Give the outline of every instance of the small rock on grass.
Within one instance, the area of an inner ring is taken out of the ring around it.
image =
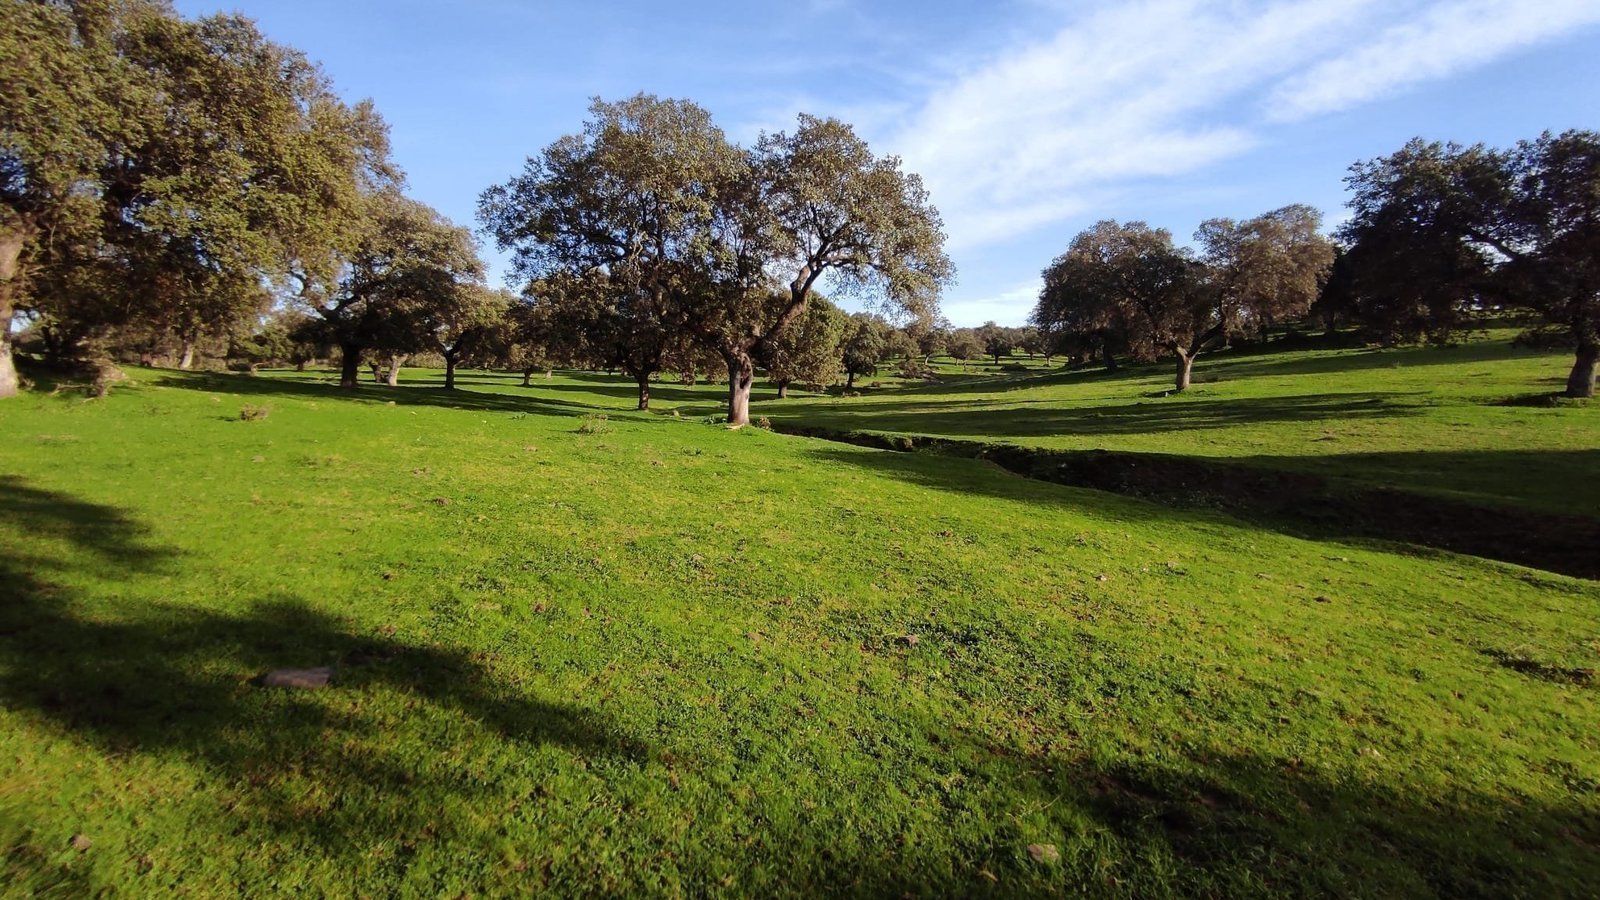
[[[92,845],[92,841],[86,836],[80,833],[75,833],[69,840],[69,846],[73,849],[81,853],[87,851]]]
[[[295,689],[318,689],[328,686],[333,673],[332,667],[315,667],[302,669],[287,668],[269,671],[261,679],[261,685],[265,687],[277,687]]]
[[[1054,844],[1030,844],[1027,848],[1028,855],[1034,861],[1040,863],[1054,863],[1060,861],[1060,852]]]

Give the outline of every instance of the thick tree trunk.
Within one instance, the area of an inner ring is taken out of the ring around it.
[[[191,336],[186,336],[181,339],[181,353],[178,368],[181,370],[189,370],[193,368],[195,346],[196,342],[195,338]]]
[[[361,360],[361,349],[358,345],[350,344],[344,344],[340,347],[342,356],[341,365],[340,388],[355,389],[359,387],[359,371]]]
[[[649,406],[650,397],[649,374],[635,376],[638,389],[638,402],[637,409],[642,410],[648,410]]]
[[[1102,344],[1101,348],[1101,355],[1104,367],[1107,372],[1112,372],[1117,370],[1118,366],[1115,355],[1110,348],[1110,344]]]
[[[522,376],[522,387],[531,387],[531,377],[534,370],[531,368],[523,369]]]
[[[302,360],[296,360],[296,372],[305,372],[306,361]]]
[[[403,361],[403,357],[397,354],[394,354],[389,357],[388,366],[386,374],[386,382],[389,387],[398,387],[399,373],[401,369]]]
[[[777,383],[777,397],[780,399],[785,399],[788,395],[789,380],[779,380]]]
[[[1194,356],[1179,349],[1176,355],[1176,366],[1175,391],[1180,392],[1187,390],[1191,383],[1192,368],[1194,360]]]
[[[446,367],[444,388],[452,391],[455,387],[455,379],[456,357],[452,354],[445,354],[445,359]]]
[[[15,312],[16,297],[20,287],[20,268],[22,251],[30,234],[24,229],[19,228],[0,231],[0,398],[14,396],[19,392],[20,382],[14,363],[11,328]]]
[[[853,388],[854,379],[856,376],[854,371],[849,371],[847,374],[847,381],[845,388],[848,390]]]
[[[1600,342],[1586,342],[1580,344],[1577,350],[1574,365],[1567,381],[1566,396],[1574,398],[1590,398],[1595,396],[1597,365],[1600,365]]]
[[[10,331],[13,314],[8,304],[0,308],[0,398],[14,396],[19,392],[20,381],[14,363]]]
[[[754,370],[753,360],[747,352],[740,352],[725,354],[729,372],[729,393],[728,426],[739,427],[749,424],[749,402]]]

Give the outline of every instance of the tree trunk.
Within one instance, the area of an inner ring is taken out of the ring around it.
[[[1109,344],[1101,344],[1101,355],[1104,367],[1107,372],[1113,372],[1117,370],[1118,366],[1115,355],[1112,351]]]
[[[847,374],[847,382],[845,386],[846,390],[853,389],[854,378],[856,377],[856,373],[850,370]]]
[[[533,368],[527,368],[523,370],[522,387],[531,387],[531,377],[533,372]]]
[[[735,428],[749,424],[749,402],[754,370],[753,360],[746,351],[725,354],[729,372],[729,404],[727,424]]]
[[[358,345],[350,344],[342,344],[340,348],[342,356],[341,367],[340,388],[355,389],[359,387],[359,371],[361,359],[361,349]]]
[[[399,373],[403,362],[403,357],[397,354],[392,354],[389,359],[389,363],[386,375],[386,382],[388,386],[393,387],[398,386]]]
[[[635,376],[638,389],[638,410],[648,410],[650,398],[649,373]]]
[[[1191,381],[1192,368],[1194,360],[1194,356],[1180,349],[1176,354],[1177,361],[1176,366],[1175,391],[1182,392],[1189,388]]]
[[[192,336],[185,335],[181,340],[181,353],[178,368],[181,370],[189,370],[193,367],[196,339]]]
[[[444,388],[452,391],[455,387],[455,378],[456,358],[454,354],[447,354],[444,356],[446,364]]]
[[[306,361],[302,360],[296,360],[296,372],[305,372]]]
[[[21,264],[22,252],[33,230],[25,226],[0,231],[0,398],[17,395],[20,387],[20,380],[14,365],[11,327],[14,316],[16,297],[20,290]]]
[[[1576,353],[1575,362],[1567,381],[1566,396],[1574,398],[1590,398],[1595,396],[1597,364],[1600,364],[1600,341],[1580,343]]]
[[[783,399],[787,397],[788,388],[790,383],[789,380],[779,380],[777,383],[777,396],[779,399]]]

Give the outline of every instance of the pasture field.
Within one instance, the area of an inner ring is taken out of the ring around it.
[[[820,398],[760,406],[773,419],[831,428],[1011,443],[1053,449],[1103,449],[1195,456],[1350,479],[1364,483],[1439,494],[1478,503],[1520,505],[1557,512],[1600,516],[1600,411],[1580,401],[1543,401],[1563,385],[1571,354],[1516,348],[1507,329],[1459,345],[1441,348],[1340,349],[1201,356],[1191,391],[1172,395],[1170,365],[1134,366],[1113,374],[1095,370],[1035,374],[1038,369],[990,377],[954,378],[941,383],[864,392],[861,398]]]
[[[105,400],[35,390],[0,406],[0,890],[27,894],[506,895],[537,889],[589,894],[1103,894],[1585,895],[1600,877],[1600,588],[1595,582],[1391,543],[1305,540],[1220,515],[1019,478],[976,460],[880,451],[712,423],[717,386],[657,386],[654,412],[633,413],[628,381],[578,372],[533,381],[469,372],[451,393],[422,371],[400,387],[338,392],[323,373],[246,376],[138,370]],[[1487,341],[1456,351],[1324,352],[1201,361],[1193,395],[1157,398],[1165,368],[1115,375],[1017,373],[837,397],[755,398],[754,415],[847,428],[1234,457],[1561,511],[1594,512],[1597,409],[1484,403],[1538,390],[1559,372],[1546,357]],[[253,683],[269,668],[334,665],[329,688],[290,692]]]

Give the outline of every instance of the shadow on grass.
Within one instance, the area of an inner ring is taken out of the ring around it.
[[[516,756],[475,759],[461,728],[484,727],[528,752],[550,744],[596,775],[639,766],[649,751],[594,712],[572,704],[533,701],[498,683],[484,657],[380,634],[363,635],[285,595],[237,615],[174,607],[134,607],[91,616],[77,581],[159,577],[180,560],[123,511],[7,478],[0,481],[0,524],[29,542],[0,546],[0,695],[17,721],[85,743],[112,757],[140,754],[195,763],[205,796],[226,804],[235,828],[226,834],[163,833],[146,837],[176,851],[237,853],[268,843],[281,855],[332,860],[315,870],[325,893],[396,885],[355,885],[353,874],[381,848],[402,871],[408,849],[420,842],[459,842],[464,884],[494,895],[537,882],[539,872],[503,869],[500,881],[471,854],[495,852],[497,804],[540,803],[539,796],[508,795],[502,771]],[[882,760],[861,791],[907,783],[923,792],[911,817],[873,816],[874,806],[817,810],[812,816],[770,815],[754,794],[749,805],[670,790],[664,777],[657,796],[712,824],[688,841],[667,833],[590,881],[562,881],[567,892],[623,892],[656,865],[680,873],[684,893],[705,896],[729,889],[719,874],[766,864],[773,883],[735,882],[750,892],[891,896],[1083,892],[1121,896],[1257,892],[1556,896],[1582,892],[1596,873],[1593,783],[1575,772],[1573,807],[1553,808],[1535,800],[1379,784],[1312,770],[1295,760],[1161,755],[1136,764],[1044,755],[962,735],[954,722],[954,747],[936,741],[907,747],[909,758]],[[89,895],[96,887],[41,836],[5,848],[0,870],[14,889]],[[1030,657],[1032,639],[986,617],[979,633],[927,631],[923,649],[976,654],[1001,653],[1006,671]],[[252,687],[246,677],[270,666],[331,664],[340,666],[335,688],[321,692],[282,692]],[[482,815],[458,819],[438,801],[446,795],[484,802]],[[1034,841],[1063,843],[1060,863],[1035,863],[1023,848]],[[939,799],[955,783],[979,810]],[[1034,666],[1088,667],[1086,659],[1032,659]],[[27,824],[24,834],[71,827],[65,823]],[[383,693],[407,698],[384,710]],[[406,748],[395,739],[404,716]],[[18,824],[1,821],[9,841]]]
[[[1315,394],[1230,400],[1165,398],[1119,405],[1061,407],[1054,400],[1040,399],[1003,408],[993,408],[994,400],[888,400],[851,407],[816,407],[806,411],[805,419],[837,423],[840,427],[921,434],[1010,437],[1077,435],[1129,435],[1226,428],[1242,425],[1389,418],[1416,415],[1418,409],[1396,400],[1411,395],[1392,393],[1366,393],[1358,394]]]
[[[1441,347],[1422,346],[1390,348],[1372,348],[1314,355],[1299,355],[1288,358],[1259,358],[1264,354],[1288,353],[1291,348],[1275,347],[1269,343],[1255,350],[1215,357],[1208,368],[1204,356],[1196,364],[1195,371],[1198,378],[1206,367],[1215,375],[1229,379],[1248,377],[1349,373],[1379,369],[1407,369],[1440,365],[1498,362],[1513,358],[1528,358],[1549,355],[1547,351],[1515,348],[1501,340],[1486,340]]]
[[[1600,518],[1478,503],[1330,478],[1310,472],[1250,464],[1251,459],[1223,461],[1161,454],[1102,451],[1053,451],[1002,444],[793,429],[794,433],[898,452],[870,453],[820,448],[812,454],[831,463],[865,467],[928,487],[1036,503],[1065,503],[1069,497],[1040,490],[1034,480],[1106,491],[1162,504],[1149,510],[1152,517],[1188,516],[1199,510],[1222,512],[1253,524],[1294,535],[1338,540],[1369,539],[1395,541],[1519,564],[1583,578],[1600,579]],[[1541,452],[1511,453],[1475,460],[1476,467],[1541,466]],[[1004,478],[975,467],[972,460],[986,460],[1021,478]]]
[[[153,383],[161,387],[267,397],[290,397],[299,399],[377,403],[393,402],[397,406],[431,406],[479,411],[571,416],[593,411],[594,407],[586,404],[507,393],[401,385],[397,387],[364,383],[354,389],[342,389],[334,382],[287,376],[167,372],[159,376]]]
[[[354,852],[380,838],[404,839],[451,828],[447,811],[407,801],[414,794],[471,796],[483,790],[485,774],[453,756],[401,752],[388,738],[399,716],[437,715],[486,729],[529,749],[552,744],[593,765],[607,759],[631,767],[644,763],[647,747],[616,730],[602,713],[575,704],[536,701],[497,681],[487,655],[405,640],[387,633],[355,634],[345,623],[287,594],[266,597],[242,614],[147,603],[91,614],[87,595],[71,584],[84,578],[110,584],[160,576],[177,563],[174,552],[147,542],[144,527],[117,508],[38,488],[9,475],[0,479],[0,532],[26,535],[25,543],[0,544],[0,697],[9,711],[65,737],[90,743],[108,754],[178,754],[227,781],[242,823],[311,841],[320,853]],[[73,877],[52,851],[11,847],[0,868],[42,885],[70,884]],[[256,687],[252,678],[274,667],[335,666],[334,686],[322,691],[289,691]],[[366,799],[345,805],[349,793]],[[20,823],[0,822],[14,834]]]
[[[1518,508],[1542,509],[1557,514],[1587,514],[1591,519],[1600,517],[1600,449],[1552,449],[1530,450],[1505,449],[1501,450],[1435,450],[1339,453],[1319,455],[1267,455],[1231,457],[1225,461],[1273,470],[1305,471],[1377,486],[1392,486],[1410,491],[1425,491],[1467,502]]]
[[[1074,807],[1114,850],[1107,860],[1063,860],[1086,870],[1076,887],[1095,894],[1131,896],[1328,896],[1555,897],[1586,893],[1600,874],[1600,820],[1591,796],[1596,783],[1575,768],[1556,762],[1541,765],[1554,780],[1570,782],[1571,802],[1536,801],[1512,789],[1503,793],[1446,783],[1399,784],[1362,775],[1359,764],[1342,773],[1289,756],[1275,759],[1228,749],[1103,760],[1022,750],[976,741],[1011,770],[1011,780],[1031,798],[1034,808]]]

